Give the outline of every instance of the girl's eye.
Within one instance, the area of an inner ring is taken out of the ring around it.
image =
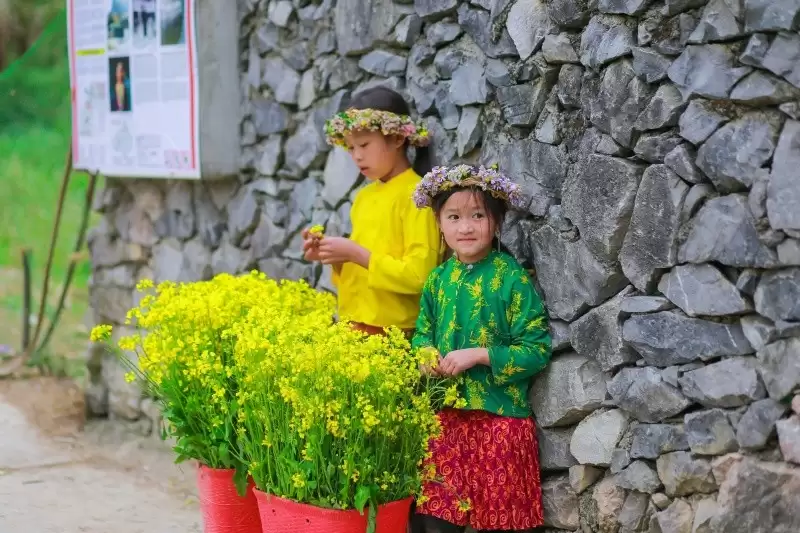
[[[473,216],[473,218],[477,219],[481,219],[484,218],[484,214],[482,213],[474,213]]]
[[[366,143],[360,144],[359,147],[362,148],[366,148],[369,144],[367,141]]]
[[[449,221],[450,220],[457,220],[459,218],[458,215],[452,214],[448,216]]]

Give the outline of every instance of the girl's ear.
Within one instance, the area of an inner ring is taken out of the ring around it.
[[[405,137],[398,135],[391,135],[389,139],[390,146],[397,150],[404,147],[406,143]]]

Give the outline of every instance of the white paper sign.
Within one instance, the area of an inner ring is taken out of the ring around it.
[[[198,92],[196,38],[194,24],[194,0],[67,0],[68,32],[72,109],[73,161],[76,169],[98,172],[110,177],[200,178],[198,134]]]

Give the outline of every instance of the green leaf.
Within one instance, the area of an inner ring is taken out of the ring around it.
[[[234,474],[233,480],[236,487],[237,492],[239,496],[244,497],[246,493],[248,481],[247,471],[246,467],[240,465],[236,470]]]
[[[229,447],[227,442],[223,442],[219,444],[219,454],[221,461],[225,464],[230,464],[231,460],[230,452]]]
[[[375,533],[377,526],[377,511],[378,507],[372,503],[369,508],[368,523],[366,533]]]
[[[361,484],[357,488],[355,496],[354,505],[355,509],[359,511],[362,515],[366,504],[370,497],[371,492],[369,486]]]

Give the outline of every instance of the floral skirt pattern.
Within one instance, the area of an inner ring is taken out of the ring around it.
[[[425,464],[428,479],[423,486],[423,495],[417,505],[417,513],[432,516],[460,526],[468,526],[480,530],[523,530],[543,525],[543,512],[538,450],[533,419],[505,417],[482,411],[447,409],[439,414],[442,430],[440,436],[430,443],[431,458]]]

